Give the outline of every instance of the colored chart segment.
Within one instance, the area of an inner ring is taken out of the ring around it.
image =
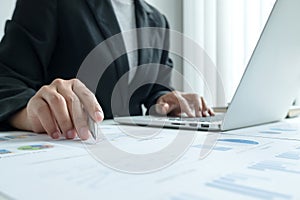
[[[20,150],[24,150],[33,151],[52,148],[55,146],[51,145],[28,145],[26,146],[22,146],[17,149]]]
[[[298,130],[294,128],[286,128],[274,127],[269,129],[261,131],[259,132],[261,133],[266,134],[281,135],[279,134],[290,133],[295,132]]]
[[[293,160],[300,160],[300,152],[296,151],[289,151],[291,152],[286,152],[278,155],[275,157],[280,158],[281,158]]]
[[[257,145],[259,144],[259,142],[251,140],[237,139],[220,139],[217,141],[221,142],[236,143],[242,144]]]
[[[266,131],[261,131],[259,132],[265,134],[269,134],[278,135],[283,133],[279,131],[268,130],[264,130]]]
[[[184,194],[181,194],[174,196],[171,197],[170,200],[188,200],[186,199],[190,200],[193,200],[206,199],[204,198],[190,194],[182,193]]]
[[[27,134],[23,134],[19,135],[21,134],[15,135],[8,135],[0,137],[0,142],[7,141],[11,140],[24,139],[31,137],[34,137],[38,135],[36,134],[29,133]]]
[[[10,139],[4,138],[0,138],[0,142],[8,141]]]
[[[233,193],[237,193],[246,196],[253,197],[259,199],[291,199],[293,198],[289,195],[263,189],[253,186],[252,181],[255,180],[260,181],[258,177],[253,177],[245,175],[239,174],[230,174],[225,176],[224,176],[207,183],[206,185],[209,187],[215,188],[216,189],[228,191]]]
[[[215,151],[228,151],[233,149],[229,147],[217,146],[202,145],[195,145],[192,147],[202,149],[211,149]]]
[[[7,154],[13,153],[11,151],[4,149],[0,149],[0,155]]]
[[[252,169],[262,171],[276,171],[281,172],[295,174],[299,174],[300,176],[300,170],[295,168],[294,164],[284,162],[276,161],[261,161],[263,162],[259,162],[249,167],[249,169]]]
[[[298,130],[294,128],[271,128],[270,130],[276,131],[289,132],[294,132]]]

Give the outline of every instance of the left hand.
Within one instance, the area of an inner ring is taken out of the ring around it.
[[[174,91],[160,97],[157,101],[156,107],[155,108],[157,113],[162,115],[166,115],[179,116],[184,113],[189,117],[202,117],[213,116],[215,115],[212,109],[208,107],[204,98],[196,94],[188,93],[183,93],[176,91]]]

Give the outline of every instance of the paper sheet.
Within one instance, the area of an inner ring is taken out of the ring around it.
[[[141,199],[166,199],[170,200],[189,199],[299,199],[300,169],[300,141],[298,141],[295,133],[291,140],[266,138],[257,133],[255,137],[245,135],[242,129],[235,135],[199,132],[191,145],[181,158],[171,165],[154,173],[137,175],[118,172],[101,164],[86,150],[86,146],[77,141],[52,141],[47,136],[35,135],[0,142],[1,149],[16,150],[17,156],[12,157],[4,156],[0,158],[0,191],[15,199]],[[160,148],[164,148],[174,140],[176,131],[167,129],[160,131],[153,135],[153,130],[141,127],[131,127],[131,132],[135,132],[135,136],[140,133],[140,137],[130,137],[122,133],[123,129],[118,126],[105,125],[101,128],[105,130],[105,138],[96,145],[106,140],[122,150],[133,153],[139,151],[144,154],[159,151]],[[8,133],[4,136],[17,136],[25,133]],[[271,124],[261,128],[269,129],[269,126],[282,126],[282,124]],[[218,141],[215,143],[206,143],[210,137]],[[205,157],[200,157],[201,151],[207,149]],[[294,127],[293,123],[284,127],[285,129]],[[18,151],[27,151],[31,153],[19,153]],[[32,154],[32,151],[41,152]],[[188,131],[184,134],[188,136]]]
[[[294,118],[292,119],[287,119],[281,122],[276,123],[272,123],[265,125],[258,126],[242,129],[231,131],[225,132],[225,134],[243,135],[248,136],[254,136],[266,138],[282,139],[289,140],[296,140],[300,141],[300,123],[299,118]]]

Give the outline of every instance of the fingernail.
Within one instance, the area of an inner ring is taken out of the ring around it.
[[[60,137],[60,133],[59,132],[55,132],[52,134],[52,138],[55,139],[59,139]]]
[[[168,114],[169,106],[169,105],[165,103],[162,107],[162,114]]]
[[[73,139],[75,136],[74,130],[71,130],[67,131],[67,139]]]
[[[86,127],[84,127],[79,130],[80,138],[84,140],[85,140],[89,139],[90,135],[90,132],[88,128]]]
[[[98,112],[95,113],[95,118],[97,121],[98,122],[102,121],[104,117],[103,112],[98,111]]]
[[[206,117],[210,115],[209,114],[206,110],[203,114],[205,118]]]

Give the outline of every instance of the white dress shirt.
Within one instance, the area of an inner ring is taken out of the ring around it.
[[[136,28],[136,24],[135,5],[134,0],[111,0],[114,10],[116,16],[120,27],[121,28],[121,32],[124,32],[129,31]],[[135,51],[127,54],[129,63],[129,69],[133,69],[132,68],[137,66],[138,64],[138,53],[139,52]],[[137,39],[136,35],[132,35],[129,40],[124,40],[126,50],[131,48],[131,50],[133,46],[137,46]],[[129,74],[129,83],[131,82],[135,74],[132,70]]]

